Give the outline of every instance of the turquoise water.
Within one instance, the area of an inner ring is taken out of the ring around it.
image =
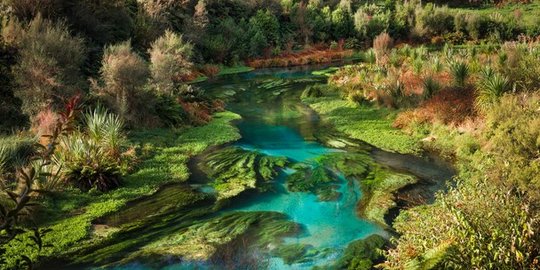
[[[329,263],[339,257],[343,250],[351,241],[369,236],[375,233],[384,234],[383,230],[379,227],[358,217],[355,210],[357,202],[361,196],[361,192],[355,181],[349,181],[340,174],[339,178],[341,182],[339,190],[342,195],[338,201],[322,202],[317,200],[317,196],[311,193],[295,192],[287,192],[284,183],[285,177],[295,171],[291,169],[286,169],[283,174],[278,177],[275,192],[271,193],[259,194],[255,198],[235,207],[230,211],[275,211],[287,214],[292,221],[303,225],[304,229],[303,233],[294,237],[285,238],[285,243],[294,243],[307,244],[321,250],[326,249],[332,250],[328,255],[310,262],[301,264],[285,265],[280,258],[270,258],[270,269],[309,269],[315,265]],[[254,122],[244,122],[238,125],[243,138],[236,144],[245,149],[256,150],[271,156],[284,156],[298,162],[308,162],[325,154],[340,151],[335,149],[328,148],[316,142],[304,140],[299,133],[289,127],[277,125],[270,125]]]
[[[227,102],[227,109],[240,114],[244,119],[236,124],[243,138],[233,145],[249,150],[254,150],[272,156],[288,157],[293,163],[300,162],[309,163],[325,154],[343,151],[326,147],[315,140],[317,134],[324,128],[311,111],[301,104],[299,97],[306,85],[322,82],[311,76],[309,70],[283,71],[270,70],[253,72],[202,85],[201,87],[211,93],[218,94],[234,90],[234,94]],[[247,193],[237,198],[222,212],[243,211],[272,211],[284,213],[293,221],[301,225],[303,229],[301,233],[283,239],[285,243],[296,243],[309,245],[320,252],[307,262],[287,265],[279,257],[263,258],[269,261],[270,269],[310,269],[316,265],[327,265],[340,257],[349,242],[375,234],[387,235],[382,228],[358,217],[356,211],[357,204],[362,195],[361,191],[356,181],[350,181],[336,172],[340,181],[338,190],[342,195],[337,201],[319,202],[315,194],[300,192],[288,192],[285,186],[285,178],[295,171],[287,167],[276,179],[273,191],[262,193]],[[118,266],[109,269],[128,270],[165,269],[220,269],[220,265],[210,265],[204,262],[180,262],[177,258],[163,263],[163,258],[157,258],[159,265],[148,266],[147,261]],[[407,165],[420,163],[407,157],[398,158],[394,155],[387,154],[380,159],[403,162]],[[164,234],[175,232],[175,222],[171,221],[162,228]],[[169,193],[161,192],[147,200],[159,205],[161,194],[174,193],[174,185]],[[137,251],[137,246],[118,255],[119,259],[125,258],[132,251]],[[274,87],[267,84],[278,78],[281,84]],[[421,163],[423,171],[428,165]],[[201,181],[196,185],[201,187]]]

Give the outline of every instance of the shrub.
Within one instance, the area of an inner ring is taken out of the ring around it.
[[[376,55],[377,61],[377,63],[382,64],[384,64],[388,62],[388,55],[393,45],[393,40],[388,33],[382,33],[376,37],[373,42],[373,48]]]
[[[166,31],[164,35],[156,40],[152,45],[149,51],[151,66],[150,64],[150,69],[154,86],[159,94],[172,94],[175,89],[177,88],[183,77],[191,72],[192,64],[190,60],[192,53],[193,46],[189,43],[184,42],[182,37],[170,31]]]
[[[451,61],[449,64],[449,70],[451,74],[454,81],[455,86],[462,88],[465,86],[467,79],[469,75],[469,69],[468,65],[464,62],[463,61],[455,60],[456,61]]]
[[[4,27],[2,34],[7,43],[19,49],[19,59],[14,68],[14,75],[17,86],[14,90],[14,94],[21,99],[23,111],[32,116],[36,115],[40,110],[50,105],[57,108],[81,86],[80,68],[85,58],[84,41],[80,38],[71,36],[66,25],[60,22],[56,24],[37,15],[27,26],[13,19]]]
[[[389,30],[390,22],[390,13],[382,10],[378,7],[373,4],[371,5],[366,5],[358,9],[354,15],[354,22],[355,28],[359,35],[360,39],[366,39],[369,41],[381,33]]]
[[[538,188],[540,185],[540,163],[538,160],[538,137],[540,133],[540,111],[538,110],[540,102],[540,98],[537,93],[526,93],[518,95],[505,95],[497,102],[486,111],[486,131],[484,134],[489,155],[490,161],[494,165],[487,170],[490,174],[502,175],[505,182],[510,182],[518,186],[521,190],[526,192],[531,195],[536,199],[540,198],[540,192]]]
[[[3,37],[0,34],[0,114],[0,133],[8,133],[18,128],[25,127],[28,121],[27,117],[22,113],[21,108],[22,103],[20,99],[16,98],[13,92],[15,88],[14,75],[11,71],[16,62],[16,50],[13,46],[8,46],[4,41]]]
[[[512,86],[509,79],[499,74],[495,74],[491,71],[486,71],[482,77],[482,79],[477,83],[478,95],[476,102],[477,107],[486,111],[492,104],[496,103],[503,94],[511,90]]]
[[[417,9],[415,30],[417,35],[421,37],[427,38],[436,35],[441,35],[450,32],[454,29],[454,18],[453,16],[447,7],[436,7],[430,3],[422,8]]]
[[[482,37],[482,33],[485,33],[485,28],[486,22],[485,18],[479,15],[475,14],[468,14],[466,18],[466,28],[468,35],[472,38],[476,40],[480,39]]]
[[[155,115],[154,106],[156,99],[154,94],[148,91],[145,87],[150,73],[146,62],[138,55],[132,51],[130,41],[119,44],[109,46],[105,49],[100,72],[103,85],[94,82],[94,89],[102,100],[116,113],[129,124],[133,125],[156,126],[158,121]]]
[[[402,236],[396,240],[397,247],[388,252],[387,257],[386,267],[390,269],[402,269],[407,268],[426,269],[534,269],[537,265],[537,256],[540,243],[538,217],[538,211],[529,200],[510,187],[502,184],[495,179],[479,179],[475,181],[460,181],[445,194],[439,196],[434,204],[414,208],[403,213],[396,219],[395,228]]]
[[[124,124],[120,117],[110,113],[99,107],[85,114],[84,119],[85,126],[83,130],[75,132],[61,139],[58,159],[63,168],[63,173],[64,179],[68,182],[84,191],[87,191],[93,188],[103,192],[119,187],[121,184],[121,177],[122,149],[125,143],[125,137],[123,132]]]
[[[439,83],[430,76],[426,78],[425,78],[423,82],[423,97],[424,99],[428,99],[430,98],[441,89],[441,87]]]
[[[188,116],[181,105],[175,100],[169,96],[159,96],[156,105],[156,111],[157,115],[161,120],[164,125],[171,127],[176,127],[180,126],[184,124],[188,124]]]
[[[457,32],[466,32],[467,30],[467,14],[463,12],[458,12],[454,17],[454,31]]]

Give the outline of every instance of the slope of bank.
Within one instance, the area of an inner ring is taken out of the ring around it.
[[[238,130],[230,123],[234,120],[239,119],[239,115],[229,112],[222,112],[216,114],[211,122],[204,126],[195,127],[184,130],[162,129],[133,132],[130,138],[133,142],[138,143],[146,154],[137,171],[125,178],[123,187],[105,194],[88,194],[70,190],[58,195],[48,203],[52,209],[57,209],[58,213],[49,219],[48,227],[51,231],[45,234],[43,238],[43,247],[41,251],[37,250],[33,245],[27,245],[30,241],[31,234],[20,235],[6,245],[6,265],[16,265],[22,254],[28,254],[34,262],[40,257],[57,257],[72,250],[84,245],[85,241],[99,241],[98,237],[92,234],[92,221],[98,218],[119,210],[128,202],[154,193],[163,185],[170,183],[187,181],[189,174],[187,163],[190,157],[202,152],[208,147],[234,141],[240,138]]]

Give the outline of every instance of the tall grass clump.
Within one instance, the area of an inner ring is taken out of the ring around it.
[[[497,73],[495,73],[489,69],[488,71],[485,71],[481,79],[477,84],[478,94],[476,101],[477,107],[485,111],[493,104],[497,102],[501,96],[508,92],[512,89],[512,85],[509,79],[506,77]]]
[[[462,61],[457,60],[455,61],[451,61],[449,64],[449,70],[452,76],[454,83],[455,86],[460,88],[464,88],[466,84],[469,74],[469,69],[468,64]]]
[[[389,53],[392,48],[393,44],[393,40],[388,33],[384,32],[386,33],[382,33],[375,38],[373,42],[373,47],[376,57],[376,62],[381,65],[385,65],[388,61],[388,57]]]
[[[441,85],[432,77],[430,76],[426,78],[425,78],[423,82],[423,92],[422,94],[424,99],[429,99],[441,89]]]
[[[124,124],[123,120],[118,116],[98,107],[94,110],[86,113],[84,117],[85,127],[61,139],[58,157],[59,162],[63,167],[63,176],[66,181],[76,187],[84,191],[87,191],[93,188],[103,192],[119,187],[121,184],[121,175],[122,151],[125,144],[125,136],[123,132]]]

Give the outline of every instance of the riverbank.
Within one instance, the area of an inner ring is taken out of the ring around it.
[[[438,170],[423,171],[423,168],[407,165],[402,159],[412,159],[423,164],[428,162],[420,157],[424,152],[424,145],[421,141],[422,136],[417,133],[406,133],[399,129],[392,127],[398,111],[366,105],[360,105],[343,99],[330,89],[325,88],[318,97],[305,97],[301,100],[319,115],[322,121],[327,123],[339,132],[350,138],[338,138],[326,143],[341,144],[345,145],[353,140],[360,140],[373,146],[376,151],[372,154],[376,160],[390,167],[398,172],[390,171],[376,165],[368,176],[357,180],[362,188],[363,196],[357,206],[358,215],[375,222],[388,229],[392,227],[393,219],[397,216],[396,212],[405,207],[410,207],[429,202],[433,200],[435,192],[444,187],[446,181],[451,179],[454,170],[442,165]],[[398,173],[401,171],[412,173],[416,176]],[[406,191],[407,194],[399,194]]]
[[[337,94],[316,98],[306,98],[302,100],[321,116],[323,120],[329,122],[339,131],[355,139],[361,140],[378,148],[388,151],[405,154],[420,154],[422,150],[420,142],[418,138],[404,133],[400,130],[392,127],[392,124],[396,116],[397,112],[384,108],[376,108],[372,106],[364,105],[360,105],[341,99]]]
[[[240,138],[238,131],[231,122],[240,118],[239,115],[229,112],[222,112],[216,114],[211,122],[206,125],[182,130],[164,129],[133,131],[129,139],[140,146],[143,152],[143,161],[135,172],[125,177],[125,185],[118,189],[102,194],[89,194],[71,190],[56,194],[46,203],[50,208],[56,210],[43,223],[50,231],[43,236],[43,247],[40,251],[32,245],[27,245],[30,235],[26,234],[19,235],[16,240],[12,241],[6,245],[6,265],[16,265],[17,261],[21,259],[21,254],[25,254],[35,261],[39,258],[44,259],[51,256],[59,257],[88,243],[103,240],[107,235],[94,234],[95,230],[92,226],[92,222],[96,219],[120,210],[128,202],[154,193],[163,185],[173,183],[180,183],[186,181],[190,175],[186,164],[190,157],[202,152],[208,147],[234,141]]]
[[[351,59],[355,57],[355,51],[351,49],[313,48],[293,53],[283,54],[278,56],[258,59],[251,59],[246,62],[248,66],[259,69],[260,68],[283,67],[300,66],[312,64],[319,64],[328,63],[339,60]]]

